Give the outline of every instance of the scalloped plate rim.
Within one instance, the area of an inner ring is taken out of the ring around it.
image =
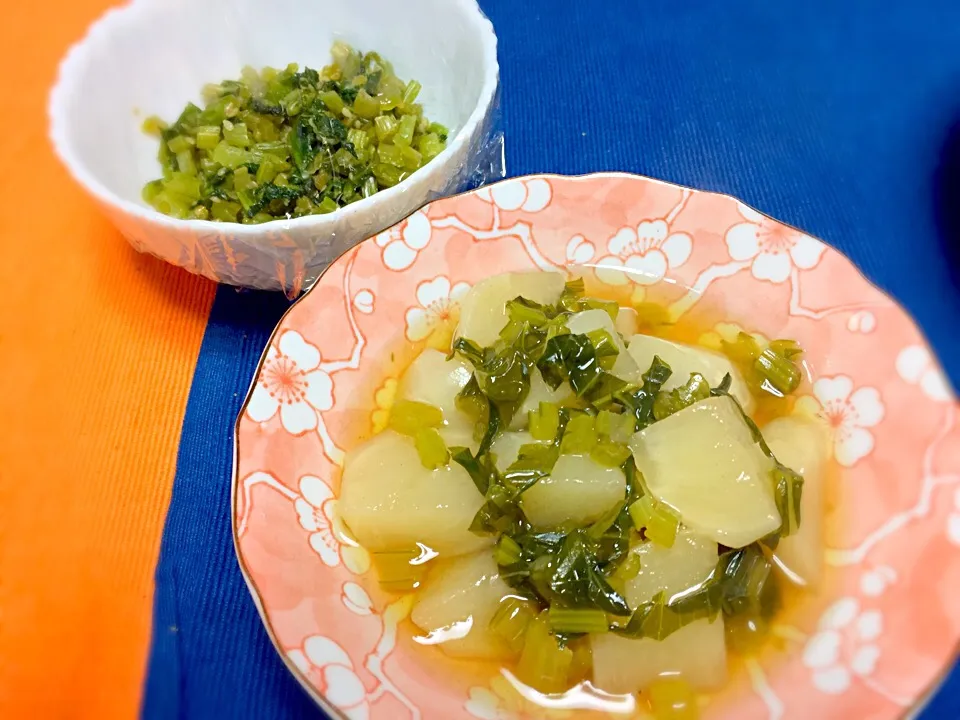
[[[251,399],[270,349],[291,313],[306,300],[329,270],[352,253],[356,253],[363,244],[373,242],[376,236],[364,240],[340,254],[294,302],[286,309],[269,336],[257,364],[233,427],[233,454],[230,501],[231,529],[234,551],[240,570],[273,647],[295,679],[321,709],[335,720],[349,720],[314,687],[281,649],[263,603],[262,597],[247,568],[240,549],[237,522],[237,487],[239,483],[240,425]],[[644,181],[667,187],[690,191],[694,194],[709,195],[729,199],[752,210],[762,217],[820,241],[828,252],[838,256],[870,287],[891,303],[896,310],[907,318],[936,366],[942,367],[926,333],[911,312],[896,298],[869,278],[851,258],[828,242],[750,205],[731,193],[701,189],[678,183],[624,171],[598,171],[574,175],[558,173],[533,173],[508,177],[502,180],[428,202],[413,211],[384,232],[396,227],[427,206],[434,206],[509,182],[556,178],[566,181],[589,181],[607,178],[620,178]],[[939,672],[903,712],[901,720],[915,720],[943,686],[953,668],[960,660],[960,636],[955,641],[951,662],[940,668]],[[958,396],[948,377],[944,374],[951,403],[957,403]]]

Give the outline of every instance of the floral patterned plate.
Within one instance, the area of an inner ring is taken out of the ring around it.
[[[848,260],[821,242],[728,198],[621,173],[579,177],[539,176],[515,179],[431,204],[339,258],[276,328],[237,426],[232,525],[240,563],[270,636],[295,677],[328,713],[354,720],[422,718],[501,720],[571,716],[561,709],[539,710],[492,667],[478,665],[466,674],[434,648],[415,645],[407,622],[411,598],[386,596],[366,573],[370,558],[345,532],[336,512],[340,465],[345,449],[383,426],[403,365],[417,348],[449,341],[447,320],[470,285],[499,271],[580,266],[614,297],[662,303],[673,317],[703,329],[701,341],[710,344],[739,331],[795,338],[805,347],[813,378],[797,403],[815,412],[829,430],[838,473],[829,500],[825,590],[789,608],[773,629],[774,640],[760,656],[737,664],[727,689],[703,710],[706,718],[894,719],[916,704],[952,663],[960,632],[960,433],[954,396],[918,329],[902,309],[863,278]],[[612,717],[604,711],[577,711],[576,717]]]

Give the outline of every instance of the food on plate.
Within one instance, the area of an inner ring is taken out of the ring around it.
[[[437,156],[446,146],[448,129],[426,118],[422,105],[416,102],[421,86],[416,80],[402,81],[396,76],[390,63],[375,52],[361,53],[338,41],[331,49],[333,63],[318,71],[292,64],[281,70],[244,68],[240,80],[229,80],[204,87],[204,109],[190,102],[170,126],[154,116],[145,121],[145,129],[159,137],[162,178],[149,182],[143,189],[143,199],[160,212],[177,218],[252,223],[330,212],[395,185]]]
[[[698,694],[723,687],[731,657],[757,649],[788,588],[814,588],[821,580],[823,503],[828,446],[814,422],[793,414],[786,399],[802,384],[801,349],[794,341],[776,340],[766,345],[744,334],[720,353],[637,332],[637,311],[609,300],[587,296],[583,281],[548,272],[506,273],[479,281],[464,298],[449,354],[423,348],[402,376],[386,429],[347,453],[340,491],[339,512],[359,543],[371,551],[382,587],[391,592],[411,592],[416,641],[455,658],[498,662],[535,695],[634,694],[657,718],[696,717]],[[751,416],[762,404],[766,415]]]

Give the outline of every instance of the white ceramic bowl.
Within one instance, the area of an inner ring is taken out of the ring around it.
[[[135,248],[220,282],[264,289],[284,289],[295,293],[345,250],[395,223],[431,199],[457,191],[474,171],[491,164],[485,154],[502,150],[499,141],[490,141],[498,78],[495,33],[473,0],[367,0],[363,3],[320,0],[133,0],[129,5],[107,12],[66,55],[50,97],[51,140],[61,160]],[[419,79],[423,86],[420,98],[429,117],[451,128],[447,149],[424,168],[396,186],[330,214],[250,225],[174,219],[156,212],[140,199],[143,185],[160,175],[156,139],[141,132],[142,120],[150,114],[174,120],[188,100],[199,104],[202,85],[237,76],[244,65],[282,67],[291,62],[318,68],[329,63],[330,46],[338,38],[360,49],[374,49],[393,62],[399,77]]]

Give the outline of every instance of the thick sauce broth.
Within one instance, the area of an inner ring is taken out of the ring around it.
[[[651,711],[648,693],[615,693],[594,685],[591,679],[591,657],[583,642],[573,641],[573,686],[561,692],[542,693],[526,685],[516,677],[517,658],[499,657],[497,651],[477,643],[466,642],[473,619],[425,632],[413,622],[418,619],[417,607],[424,584],[456,583],[446,568],[452,567],[441,549],[418,542],[415,550],[383,553],[383,548],[367,547],[378,561],[370,574],[389,595],[414,594],[414,614],[401,625],[402,642],[421,645],[424,653],[439,653],[446,647],[441,666],[452,677],[465,678],[482,687],[499,674],[497,692],[520,717],[537,717],[537,706],[549,713],[553,710],[577,710],[576,717],[591,717],[598,713],[635,717]],[[743,674],[744,661],[765,652],[783,652],[792,649],[788,622],[795,609],[809,602],[819,590],[807,586],[800,576],[822,574],[811,570],[810,563],[823,564],[822,547],[823,520],[814,528],[821,551],[815,560],[806,559],[807,567],[795,569],[773,553],[777,587],[776,610],[760,623],[726,623],[727,685]],[[637,305],[636,332],[722,354],[725,344],[736,341],[737,328],[728,320],[701,309],[671,323],[663,308],[650,302]],[[426,348],[448,353],[459,318],[453,315],[424,342],[413,344],[401,336],[384,364],[384,376],[376,379],[367,396],[378,398],[373,423],[366,422],[357,427],[357,445],[383,430],[398,382]],[[812,370],[804,364],[802,385],[795,393],[782,399],[763,392],[751,392],[753,405],[749,415],[762,428],[794,415],[794,398],[809,391]],[[832,488],[839,470],[826,454],[822,456],[820,501],[825,519],[833,504]],[[616,301],[621,307],[632,307],[627,294],[612,292],[609,286],[587,287],[586,296]],[[468,584],[461,600],[469,606],[472,594],[495,592],[489,583]],[[658,711],[656,717],[697,718],[695,706],[671,716]],[[694,705],[702,708],[710,703],[711,693],[699,693]],[[475,571],[480,575],[496,572],[496,562],[479,560],[492,567]],[[477,548],[493,554],[493,547],[479,542]],[[478,621],[490,623],[491,617],[480,617]],[[393,478],[384,476],[382,482],[391,482]]]

